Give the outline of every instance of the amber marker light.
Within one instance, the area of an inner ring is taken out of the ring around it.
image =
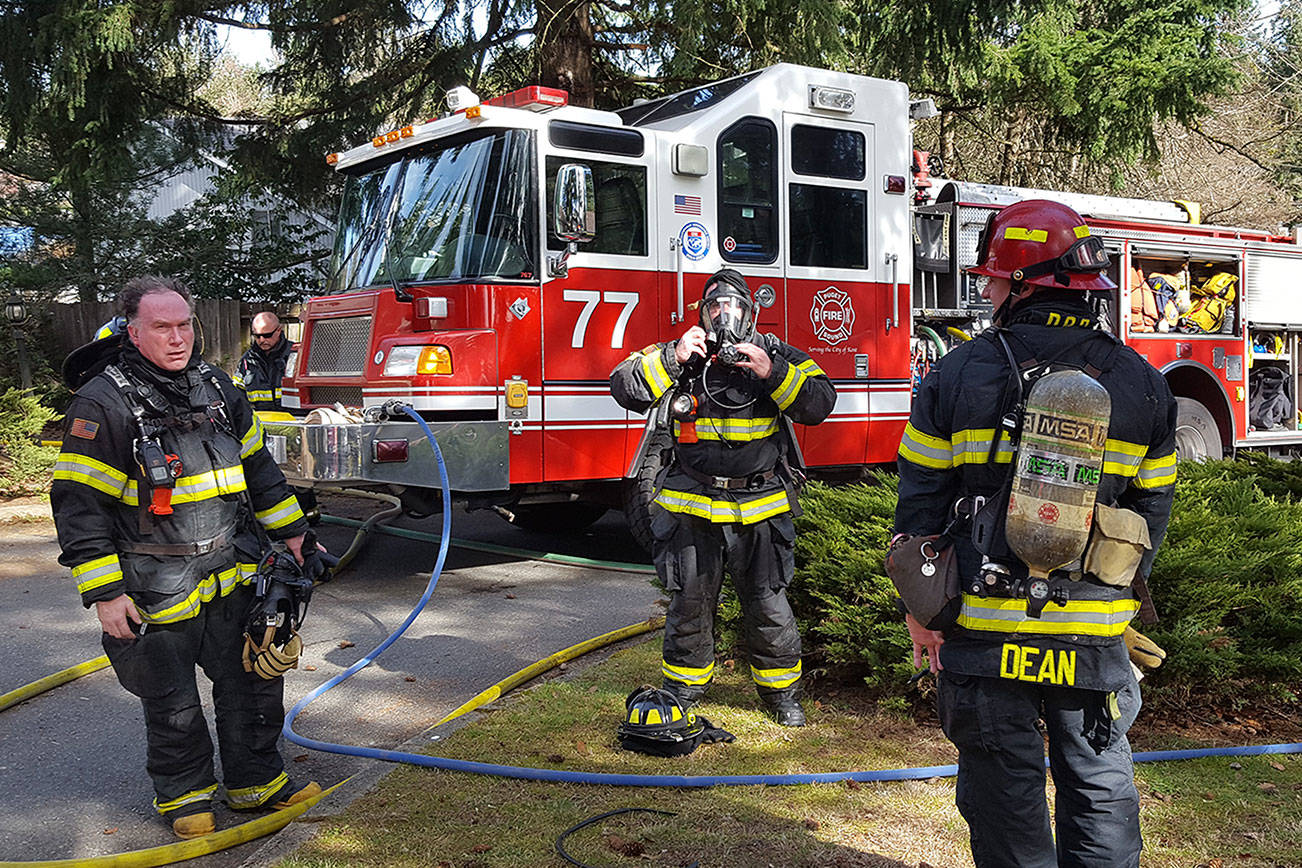
[[[417,373],[424,374],[447,375],[453,372],[452,360],[450,351],[447,347],[439,345],[433,345],[422,348],[417,365]]]

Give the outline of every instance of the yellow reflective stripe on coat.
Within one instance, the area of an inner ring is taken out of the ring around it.
[[[184,599],[160,610],[152,611],[137,603],[137,608],[144,621],[152,623],[172,623],[187,619],[197,614],[202,604],[209,602],[219,596],[224,597],[239,585],[248,583],[256,572],[257,564],[240,563],[218,573],[211,574],[200,582]]]
[[[268,390],[248,390],[245,395],[250,402],[267,401],[272,401],[281,397],[281,390],[278,389],[274,391]]]
[[[712,678],[714,664],[713,660],[705,667],[699,668],[676,666],[662,659],[662,674],[667,679],[690,686],[697,686],[709,683]]]
[[[670,512],[692,515],[715,523],[740,523],[746,526],[791,510],[785,488],[750,500],[738,501],[719,500],[700,494],[662,489],[654,501]]]
[[[128,482],[127,474],[103,462],[78,453],[60,452],[53,469],[53,479],[79,483],[116,498],[120,498]]]
[[[770,396],[778,406],[780,410],[786,410],[795,400],[809,376],[799,365],[788,365],[787,371],[780,383],[770,392]]]
[[[159,802],[156,797],[153,804],[157,811],[164,814],[197,802],[211,801],[217,789],[218,785],[214,784],[199,790],[191,791],[177,798],[163,802]]]
[[[1108,438],[1105,443],[1105,451],[1102,472],[1126,478],[1135,476],[1147,450],[1146,446],[1116,439]]]
[[[953,433],[954,464],[986,464],[990,453],[991,445],[996,429],[991,428],[965,429]],[[996,464],[1006,464],[1012,461],[1013,449],[1009,433],[1001,428],[998,445],[993,459]]]
[[[965,593],[957,623],[967,629],[991,632],[1051,635],[1076,635],[1098,637],[1120,636],[1138,611],[1139,601],[1131,597],[1110,601],[1069,600],[1064,607],[1051,603],[1044,608],[1041,619],[1027,617],[1025,600],[1005,598],[985,598]]]
[[[264,432],[263,427],[256,414],[254,414],[251,426],[241,439],[240,458],[247,458],[264,445]]]
[[[78,593],[84,593],[122,579],[122,573],[118,555],[115,553],[72,567],[72,575],[77,584]]]
[[[758,669],[752,665],[750,669],[753,681],[756,685],[776,689],[782,689],[790,687],[801,679],[802,669],[801,661],[797,661],[796,665],[791,668]]]
[[[1139,465],[1135,486],[1142,488],[1156,488],[1174,484],[1177,478],[1176,461],[1177,456],[1174,451],[1160,458],[1146,459]]]
[[[657,347],[642,355],[641,364],[643,374],[651,393],[653,399],[657,399],[673,386],[673,380],[668,374],[663,362],[661,349]]]
[[[737,442],[749,442],[764,439],[778,433],[778,417],[773,417],[748,419],[742,418],[728,418],[698,417],[695,421],[697,440],[707,440]],[[680,433],[681,425],[676,419],[673,427],[675,438]]]
[[[232,808],[241,809],[259,807],[267,802],[289,783],[288,773],[282,772],[271,781],[263,785],[239,788],[227,788],[227,801]]]
[[[238,370],[232,375],[232,381],[235,386],[242,390],[245,390],[245,380],[242,371]]]
[[[950,469],[953,465],[953,450],[949,440],[923,433],[913,426],[911,422],[906,425],[898,451],[899,456],[914,464],[933,469]]]
[[[268,530],[274,530],[304,518],[302,511],[296,498],[292,494],[270,508],[255,512],[255,518]]]
[[[229,467],[219,468],[199,474],[179,478],[172,490],[171,503],[175,505],[187,503],[197,503],[226,494],[237,494],[246,488],[243,466],[237,464]],[[130,480],[119,499],[128,506],[136,506],[139,502],[138,481]]]

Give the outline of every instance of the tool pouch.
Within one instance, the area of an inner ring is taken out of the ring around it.
[[[939,630],[954,625],[961,605],[961,590],[957,557],[953,541],[947,533],[931,535],[903,535],[896,539],[885,557],[885,570],[895,587],[909,613],[928,629]]]
[[[1130,587],[1144,554],[1151,546],[1147,523],[1139,513],[1128,509],[1096,504],[1092,532],[1083,557],[1083,570],[1103,583],[1116,587]]]

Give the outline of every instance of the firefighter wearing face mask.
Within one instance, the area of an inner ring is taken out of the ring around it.
[[[699,701],[712,679],[714,666],[714,614],[726,566],[741,604],[751,675],[761,698],[780,725],[803,726],[806,720],[800,705],[801,643],[786,591],[794,570],[794,510],[798,509],[795,473],[790,468],[797,460],[789,422],[811,425],[824,421],[835,404],[835,390],[827,376],[807,354],[772,336],[756,334],[754,305],[744,277],[726,268],[706,279],[699,320],[677,340],[651,346],[625,359],[611,374],[612,393],[621,406],[639,412],[664,409],[673,438],[672,459],[658,478],[651,513],[654,563],[671,597],[663,646],[662,683],[686,708]]]
[[[1166,529],[1174,492],[1176,403],[1163,377],[1135,352],[1098,327],[1089,294],[1116,288],[1106,274],[1109,256],[1075,211],[1054,201],[1026,200],[997,211],[986,228],[974,273],[986,281],[982,294],[994,307],[993,328],[946,354],[923,380],[900,446],[896,534],[938,534],[986,499],[995,511],[973,516],[978,525],[987,514],[1012,517],[1019,507],[1009,505],[1017,450],[1026,449],[1027,432],[1002,421],[1017,415],[1018,378],[1029,384],[1048,370],[1084,372],[1107,391],[1106,433],[1093,510],[1083,522],[1094,531],[1076,563],[1049,574],[1054,597],[1037,612],[1031,585],[1026,564],[1010,552],[1007,527],[990,538],[952,530],[962,593],[953,622],[939,631],[925,628],[912,614],[906,616],[918,666],[924,649],[938,678],[938,707],[944,731],[960,752],[956,802],[967,823],[977,866],[1138,866],[1141,844],[1138,802],[1126,733],[1141,707],[1138,686],[1123,637],[1134,614],[1150,617],[1145,580]],[[1120,524],[1134,553],[1129,575],[1114,575],[1096,562]],[[1043,721],[1056,789],[1056,840],[1045,798]],[[1044,507],[1037,518],[1046,525],[1059,519],[1058,509]]]

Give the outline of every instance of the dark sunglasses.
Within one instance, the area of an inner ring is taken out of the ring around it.
[[[280,331],[281,327],[277,327],[277,328],[265,333],[251,332],[252,338],[270,338],[276,335]]]

